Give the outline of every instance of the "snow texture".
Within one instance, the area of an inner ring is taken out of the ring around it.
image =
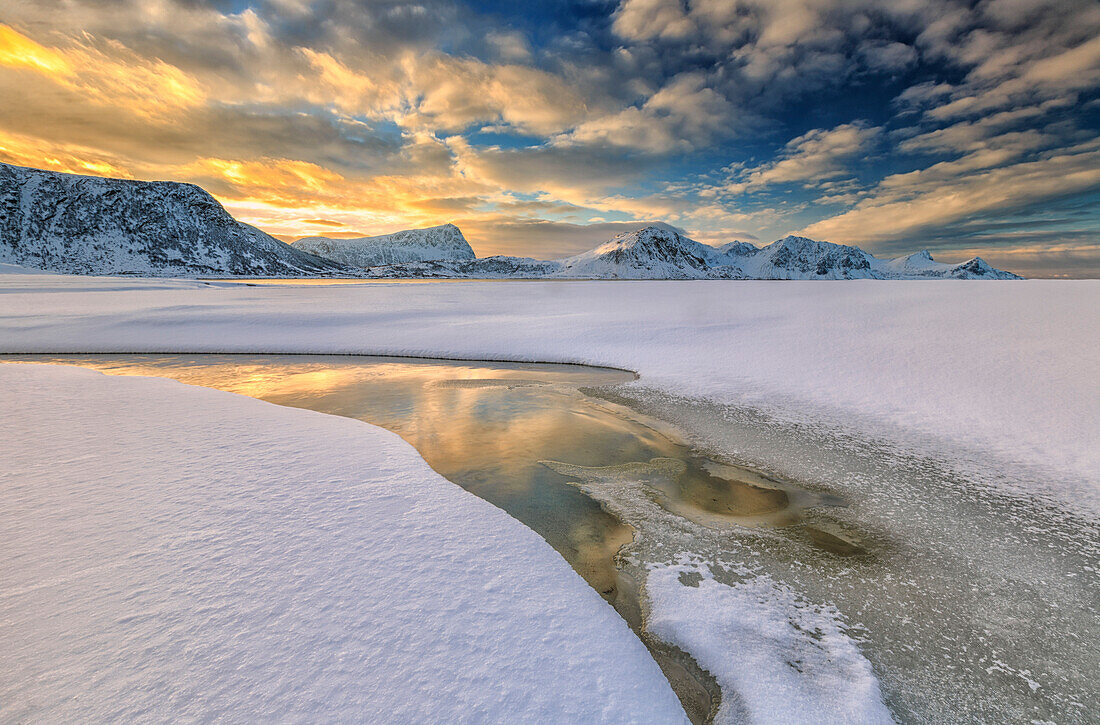
[[[239,275],[244,276],[296,276],[347,272],[344,266],[299,250],[231,217],[208,193],[195,185],[170,182],[145,182],[65,174],[0,164],[0,262],[71,274],[131,274],[147,276]]]
[[[684,560],[677,565],[654,567],[647,577],[646,589],[651,599],[652,615],[646,626],[653,634],[692,653],[700,665],[715,677],[724,693],[737,693],[738,699],[724,698],[715,723],[813,723],[817,725],[847,725],[894,722],[883,702],[873,670],[852,639],[839,625],[840,615],[834,608],[811,604],[767,576],[748,574],[735,588],[715,581],[707,565]]]
[[[977,450],[990,471],[1033,464],[1050,473],[1034,480],[1034,490],[1055,495],[1067,504],[1100,511],[1100,415],[1100,282],[1035,280],[1010,284],[858,281],[847,284],[744,282],[524,282],[458,281],[441,284],[375,282],[330,286],[276,286],[19,274],[0,277],[0,352],[310,352],[395,354],[526,361],[574,362],[621,367],[641,373],[641,385],[678,395],[759,408],[787,418],[891,436],[905,444]]]
[[[52,273],[46,271],[14,264],[0,263],[0,275],[21,274],[34,274],[39,275]]]
[[[4,465],[0,472],[0,523],[5,549],[0,562],[0,722],[208,721],[307,722],[684,722],[679,703],[645,648],[610,607],[537,535],[499,510],[438,476],[396,435],[366,424],[160,379],[116,377],[64,366],[0,364]]]
[[[234,283],[13,274],[0,277],[0,352],[296,352],[363,353],[585,363],[635,369],[644,388],[730,406],[753,406],[784,420],[847,430],[942,456],[975,452],[995,486],[1001,473],[1028,470],[1027,489],[1010,491],[1093,516],[1100,512],[1100,387],[1100,281],[1031,281],[1009,284],[855,281],[845,285],[755,282],[455,282],[428,285],[381,281],[333,286],[250,286]],[[735,698],[726,706],[778,722],[804,719],[778,707],[825,701],[830,673],[845,672],[844,685],[865,695],[830,704],[827,717],[878,720],[876,688],[836,616],[758,578],[730,588],[697,569],[699,587],[684,586],[681,569],[655,569],[650,576],[654,631],[693,652]],[[284,456],[322,455],[344,464],[333,450],[349,442],[303,430],[299,418],[289,424],[268,408],[282,426],[269,433],[257,407],[242,432],[219,428],[180,454],[210,446],[212,466],[184,469],[189,481],[220,481],[220,466],[246,455],[241,477],[295,469]],[[87,454],[32,432],[31,439],[43,467],[69,466],[135,469],[120,452],[93,439]],[[351,445],[350,470],[386,472],[394,454],[371,440]],[[716,643],[741,637],[764,643],[748,668],[721,654]],[[170,435],[182,424],[185,442],[211,417],[200,411],[163,422],[164,450],[171,451]],[[74,395],[53,381],[32,393],[48,410]],[[786,637],[791,622],[821,635],[821,648],[805,650],[807,638]],[[787,661],[813,665],[815,656],[829,660],[805,679],[784,670]],[[333,514],[332,523],[306,522],[326,537],[336,537],[347,520]],[[26,416],[5,400],[6,423],[17,431]],[[253,433],[287,448],[281,453],[254,448]],[[482,532],[481,518],[459,512],[455,518]],[[763,674],[782,685],[777,692],[760,691]],[[139,511],[126,523],[157,519],[157,511]],[[30,531],[49,531],[56,524],[30,522]],[[48,546],[28,547],[35,556],[48,554]],[[7,384],[0,395],[11,398],[18,386]],[[297,507],[294,490],[278,492]],[[236,682],[222,670],[211,678]],[[422,534],[435,546],[437,531]],[[340,480],[326,473],[311,480]]]
[[[452,223],[421,229],[405,230],[385,235],[351,238],[306,237],[293,242],[295,248],[356,268],[365,268],[374,266],[445,260],[471,260],[475,258],[475,254],[458,227]]]

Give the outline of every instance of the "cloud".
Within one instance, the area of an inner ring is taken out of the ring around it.
[[[815,129],[788,142],[778,155],[777,160],[758,167],[739,169],[738,180],[726,185],[725,191],[735,193],[752,190],[775,184],[798,182],[811,186],[850,173],[851,162],[867,153],[881,137],[882,129],[857,123],[839,125],[831,129]]]
[[[918,54],[917,50],[911,46],[897,41],[882,41],[867,43],[860,47],[860,52],[868,67],[875,70],[894,73],[908,69],[917,62]]]
[[[56,2],[7,0],[0,32],[0,159],[62,171],[200,182],[245,219],[277,233],[370,233],[461,219],[487,249],[551,249],[551,233],[581,240],[589,224],[628,224],[659,218],[715,243],[750,234],[770,239],[799,226],[838,239],[898,248],[926,237],[958,247],[976,242],[948,238],[959,229],[972,241],[1020,208],[1044,200],[1089,193],[1100,62],[1100,7],[1092,0],[625,0],[566,11],[556,4],[483,12],[476,3],[449,1],[268,0],[251,4],[182,0],[66,0],[63,13]],[[1069,242],[998,234],[999,244],[1036,248]]]
[[[496,219],[486,219],[456,220],[466,235],[478,239],[477,250],[480,256],[499,254],[511,256],[528,256],[540,259],[555,259],[573,255],[590,249],[621,233],[635,230],[659,222],[652,220],[624,222],[572,223],[540,219],[514,219],[503,217]]]
[[[68,48],[48,48],[6,25],[0,24],[0,67],[38,74],[80,95],[83,100],[163,122],[169,121],[181,111],[201,105],[205,100],[205,93],[195,79],[179,69],[158,59],[147,59],[137,56],[118,43],[101,42],[97,48],[90,39],[76,40]]]
[[[638,107],[631,106],[617,113],[593,119],[580,124],[571,132],[558,139],[559,143],[628,147],[655,153],[663,153],[677,150],[689,151],[723,136],[731,135],[736,123],[737,113],[732,104],[723,96],[710,87],[707,77],[701,72],[686,72],[675,77]]]
[[[967,247],[936,255],[936,260],[952,263],[962,262],[979,255],[996,268],[1008,270],[1029,278],[1100,278],[1100,244],[1085,242],[1064,242],[1056,236],[1039,244],[1030,244],[1009,234],[1008,240],[1014,243],[1022,243],[1026,246],[1013,247],[1007,246],[1005,238],[993,238],[987,246]]]
[[[1100,6],[1086,0],[1066,0],[1046,3],[992,2],[968,12],[958,7],[926,27],[917,40],[917,45],[930,57],[947,61],[964,70],[965,74],[957,84],[940,84],[941,97],[915,100],[932,101],[926,112],[932,119],[945,120],[972,117],[998,110],[1059,98],[1071,101],[1076,93],[1095,88],[1100,78]]]
[[[447,145],[455,155],[455,167],[465,178],[482,180],[501,188],[523,193],[545,193],[573,204],[584,205],[589,199],[606,196],[613,189],[626,187],[639,180],[647,167],[644,160],[624,156],[613,149],[549,144],[519,148],[504,148],[496,146],[475,147],[460,136],[447,138]]]
[[[10,133],[0,130],[0,162],[29,167],[42,168],[65,173],[70,173],[128,178],[132,177],[125,160],[99,150],[75,144],[48,142],[36,137]]]
[[[900,38],[911,35],[911,28],[936,14],[949,0],[935,0],[925,3],[901,2],[886,4],[872,0],[698,0],[688,3],[681,0],[621,0],[614,17],[613,31],[630,44],[647,44],[665,47],[665,57],[687,56],[709,64],[724,96],[736,105],[751,99],[758,106],[775,109],[791,98],[819,89],[843,85],[849,78],[864,73],[894,75],[916,64],[920,51]]]
[[[911,239],[923,232],[978,215],[1000,210],[1014,210],[1100,187],[1100,142],[1092,142],[1046,155],[1038,160],[1021,162],[974,172],[965,160],[936,164],[927,169],[887,177],[861,201],[848,211],[805,227],[801,232],[813,237],[855,243],[878,243]]]
[[[498,57],[503,60],[511,62],[518,61],[526,61],[532,59],[532,53],[525,37],[520,33],[513,31],[493,31],[486,34],[485,39],[488,44],[493,47]]]
[[[348,114],[390,119],[407,128],[448,133],[458,132],[472,125],[505,124],[522,131],[543,135],[560,132],[576,123],[585,114],[585,103],[562,79],[540,70],[517,64],[494,65],[470,58],[456,58],[436,53],[406,54],[395,60],[361,57],[357,65],[370,71],[354,70],[331,54],[301,47],[300,51],[318,75],[316,87],[306,93],[306,99],[318,105],[328,105]]]

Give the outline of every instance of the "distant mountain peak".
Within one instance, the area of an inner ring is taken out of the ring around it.
[[[982,257],[976,257],[954,266],[955,276],[966,278],[1022,279],[1022,278],[1009,272],[995,269],[981,258]]]
[[[419,229],[404,230],[388,234],[354,238],[307,237],[294,242],[295,247],[326,258],[357,268],[430,261],[474,259],[475,254],[459,228],[453,222]]]
[[[996,269],[977,256],[960,264],[947,264],[934,261],[927,249],[916,253],[891,260],[876,261],[884,274],[889,276],[913,278],[978,279],[993,279],[1002,280],[1022,278],[1012,273]]]
[[[716,249],[690,239],[673,230],[651,224],[640,229],[623,233],[587,252],[561,260],[562,270],[561,276],[586,277],[656,278],[665,279],[707,277],[709,269],[718,263],[720,256]]]
[[[735,240],[717,247],[717,251],[721,254],[731,256],[750,256],[759,252],[760,248],[753,244],[737,240]]]
[[[553,262],[513,257],[477,258],[459,228],[452,223],[382,235],[348,239],[309,237],[288,245],[232,217],[213,197],[196,185],[171,182],[147,182],[67,174],[0,164],[0,263],[74,274],[137,274],[151,276],[296,276],[360,274],[373,277],[440,277],[632,279],[1020,279],[1014,274],[995,269],[979,257],[954,265],[935,262],[927,250],[890,260],[880,260],[860,248],[789,235],[762,247],[734,240],[717,248],[697,242],[665,223],[654,223],[620,234],[584,253]]]
[[[371,268],[369,275],[380,277],[447,277],[617,279],[774,279],[797,280],[884,279],[1012,279],[1016,276],[993,269],[978,258],[958,265],[937,264],[926,251],[894,260],[880,260],[857,247],[815,240],[795,235],[789,235],[761,248],[744,242],[734,241],[716,248],[702,244],[668,227],[651,225],[619,234],[588,251],[562,260],[545,262],[507,257],[412,263]]]

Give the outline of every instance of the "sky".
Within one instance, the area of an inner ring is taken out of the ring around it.
[[[240,219],[288,241],[307,235],[356,236],[455,222],[478,253],[554,258],[580,252],[618,233],[660,220],[705,243],[770,242],[789,233],[858,246],[886,258],[929,248],[937,260],[953,262],[979,255],[996,266],[1031,276],[1100,277],[1100,4],[1094,0],[549,0],[533,2],[286,0],[5,0],[0,8],[0,161],[47,169],[127,178],[180,180],[202,185]]]

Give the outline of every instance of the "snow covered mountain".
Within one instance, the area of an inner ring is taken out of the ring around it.
[[[722,263],[740,270],[744,277],[756,279],[849,279],[878,277],[873,269],[872,256],[855,247],[822,242],[796,236],[787,236],[759,249],[747,243],[736,242],[720,247],[724,259]]]
[[[796,280],[953,278],[958,279],[1021,279],[1017,275],[995,269],[979,258],[953,265],[934,262],[927,251],[894,260],[880,260],[857,247],[824,242],[796,236],[787,236],[761,248],[739,240],[717,247],[702,244],[671,230],[652,226],[633,232],[625,233],[590,251],[562,260],[560,269],[552,276],[596,278],[663,279],[774,279]]]
[[[914,254],[886,261],[875,260],[879,272],[886,275],[895,275],[900,278],[987,279],[1023,279],[1012,273],[995,269],[979,257],[954,265],[935,262],[927,249]]]
[[[238,222],[209,194],[195,185],[172,182],[147,182],[74,175],[0,164],[0,261],[68,274],[170,276],[198,275],[291,276],[347,273],[345,266],[296,249],[251,226]]]
[[[651,226],[622,234],[587,252],[557,261],[541,261],[527,258],[499,257],[406,263],[371,267],[365,274],[370,277],[481,278],[666,279],[754,279],[777,280],[908,279],[1021,279],[1014,274],[994,269],[978,257],[955,265],[934,262],[926,251],[908,257],[891,260],[880,260],[857,247],[789,236],[762,247],[735,240],[718,248],[702,244],[665,227]]]
[[[880,260],[856,247],[789,236],[761,248],[738,240],[718,247],[701,244],[662,224],[621,234],[587,252],[556,261],[501,256],[478,259],[457,226],[451,224],[354,239],[307,237],[288,245],[232,217],[213,197],[195,185],[172,182],[147,182],[75,175],[0,164],[0,262],[67,274],[170,276],[359,276],[385,278],[750,279],[1019,279],[1016,275],[994,269],[978,257],[956,265],[936,263],[927,251],[892,260]]]
[[[717,247],[718,252],[725,256],[752,256],[761,250],[758,247],[749,243],[736,240]]]
[[[444,260],[471,260],[475,258],[475,254],[458,227],[452,223],[427,228],[401,231],[392,234],[345,239],[324,237],[305,237],[294,242],[294,247],[356,268]]]
[[[561,260],[560,276],[592,278],[672,279],[709,278],[715,267],[721,264],[722,256],[717,249],[690,239],[674,231],[650,225],[640,230],[620,234],[609,241],[587,252]]]

